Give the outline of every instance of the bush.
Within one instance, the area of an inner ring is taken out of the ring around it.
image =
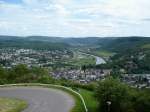
[[[0,84],[13,83],[36,83],[34,82],[39,83],[54,83],[55,80],[51,77],[50,76],[47,69],[43,68],[37,67],[30,68],[25,65],[21,64],[19,65],[17,65],[10,69],[5,69],[1,67],[0,68]]]

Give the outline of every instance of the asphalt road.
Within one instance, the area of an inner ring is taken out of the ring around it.
[[[73,98],[66,93],[62,91],[53,89],[46,88],[32,87],[13,87],[11,88],[0,88],[0,97],[10,97],[22,99],[28,102],[29,106],[22,112],[69,112],[72,107],[73,107],[74,103],[74,102]]]

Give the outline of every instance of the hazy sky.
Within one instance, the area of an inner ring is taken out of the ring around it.
[[[75,36],[73,37],[80,36],[128,36],[132,35],[137,36],[150,36],[150,0],[0,0],[0,35],[37,35],[60,36],[68,36],[66,37]]]

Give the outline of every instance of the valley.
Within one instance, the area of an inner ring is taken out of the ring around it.
[[[115,85],[112,89],[120,88],[117,90],[125,89],[127,85],[131,89],[124,90],[126,91],[135,92],[136,94],[140,94],[136,89],[140,89],[143,94],[147,94],[146,90],[150,88],[150,55],[150,51],[149,47],[150,39],[145,37],[133,37],[113,38],[98,38],[94,37],[82,38],[77,38],[43,37],[20,37],[4,36],[0,36],[0,84],[27,83],[32,83],[53,84],[60,85],[71,88],[72,90],[76,91],[82,95],[86,101],[89,112],[96,112],[98,108],[98,102],[103,100],[95,100],[100,97],[95,95],[97,90],[104,90],[103,85],[110,87],[110,86],[106,84]],[[75,105],[75,112],[81,111],[81,104],[79,107],[79,99],[75,98],[76,103],[77,107]],[[91,104],[87,98],[91,98],[93,100]],[[132,95],[124,95],[131,97],[131,103],[132,101]],[[111,87],[110,90],[102,91],[104,92],[111,91]],[[116,92],[111,94],[114,94],[117,98]],[[102,85],[99,88],[98,85]],[[142,101],[145,102],[146,100]],[[84,92],[87,91],[87,93]]]

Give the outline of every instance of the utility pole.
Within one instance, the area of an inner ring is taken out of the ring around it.
[[[111,101],[108,101],[106,102],[107,106],[107,112],[110,112]]]

